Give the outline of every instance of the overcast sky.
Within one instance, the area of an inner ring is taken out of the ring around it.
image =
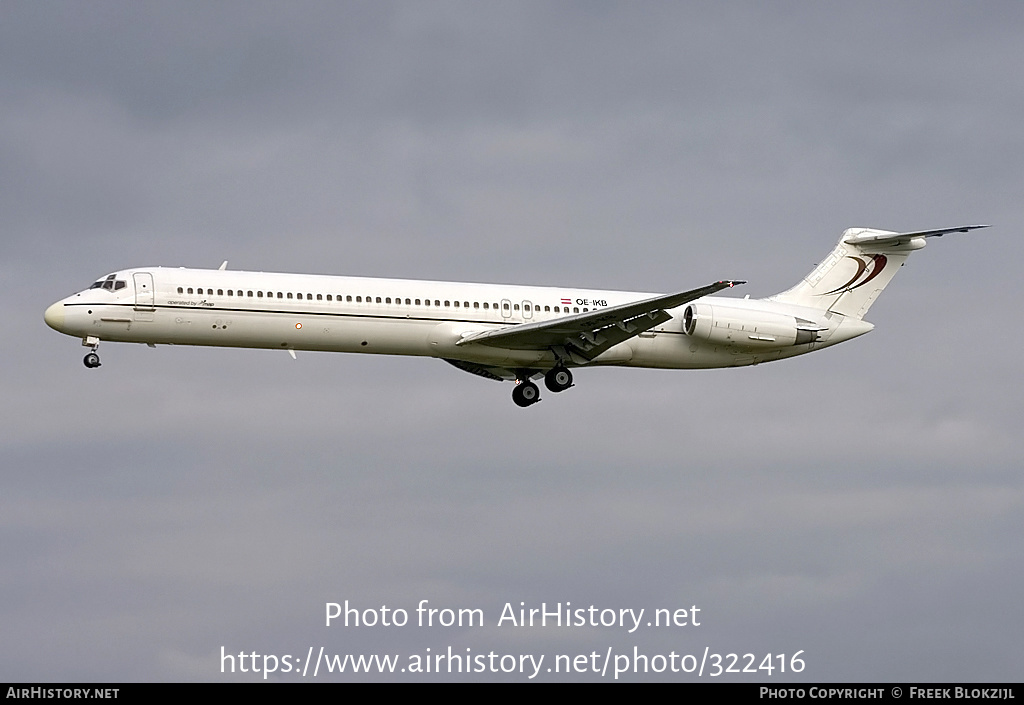
[[[770,680],[985,681],[1020,680],[1024,511],[1019,270],[1024,222],[1024,5],[1018,2],[698,3],[666,2],[0,2],[0,308],[9,335],[0,386],[0,681],[257,680],[221,672],[221,652],[374,654],[477,653],[555,655],[735,653],[802,655],[806,668]],[[283,271],[672,291],[737,277],[755,298],[787,288],[812,268],[850,225],[906,230],[991,222],[991,230],[936,239],[913,257],[869,313],[874,333],[815,355],[747,369],[716,371],[578,370],[575,388],[524,411],[511,404],[510,389],[429,359],[103,344],[101,369],[85,369],[80,344],[45,327],[43,309],[116,268],[163,265]],[[641,609],[700,607],[700,627],[497,627],[503,605]],[[431,606],[482,609],[486,626],[460,629],[324,627],[325,601],[366,608]],[[457,679],[527,681],[525,673],[450,676]],[[681,681],[698,677],[666,673],[631,677]]]

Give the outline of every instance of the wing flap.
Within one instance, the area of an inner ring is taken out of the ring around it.
[[[591,332],[582,332],[571,340],[572,353],[583,358],[588,362],[615,345],[638,335],[656,326],[671,320],[672,316],[663,310],[658,310],[634,318],[619,322]]]

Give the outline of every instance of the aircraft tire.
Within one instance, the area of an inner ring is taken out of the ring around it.
[[[545,385],[547,389],[555,393],[561,392],[573,386],[573,375],[566,367],[556,367],[545,373]]]
[[[100,360],[98,354],[91,352],[86,354],[83,360],[83,362],[87,368],[96,368],[100,366]]]
[[[516,386],[513,390],[512,396],[515,403],[521,407],[527,407],[539,401],[540,399],[539,388],[533,382],[527,381]]]

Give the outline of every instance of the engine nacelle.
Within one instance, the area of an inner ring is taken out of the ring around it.
[[[812,321],[781,313],[698,303],[687,305],[683,317],[683,329],[686,334],[696,339],[709,341],[714,344],[756,348],[781,347],[811,343],[819,340],[819,331],[827,328]]]

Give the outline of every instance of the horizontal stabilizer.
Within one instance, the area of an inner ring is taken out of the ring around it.
[[[856,231],[843,238],[844,243],[854,245],[885,244],[904,242],[916,238],[940,237],[946,234],[955,233],[990,227],[989,225],[973,225],[949,228],[901,233],[873,230],[864,230]]]

